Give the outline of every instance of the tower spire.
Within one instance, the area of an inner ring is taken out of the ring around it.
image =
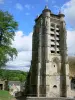
[[[45,10],[46,9],[48,9],[48,0],[46,0]]]
[[[61,12],[61,8],[59,11],[59,14],[63,14]]]
[[[46,4],[45,7],[45,9],[48,9],[48,4]]]

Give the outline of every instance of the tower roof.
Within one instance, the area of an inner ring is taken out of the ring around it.
[[[61,11],[60,9],[59,12],[59,16],[63,16],[64,17],[65,16]]]
[[[48,7],[48,5],[45,5],[45,7],[43,11],[47,11],[51,12],[51,11]]]

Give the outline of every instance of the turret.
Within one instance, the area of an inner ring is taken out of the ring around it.
[[[58,14],[60,18],[60,21],[64,21],[65,14],[64,16],[63,12],[62,14],[61,11],[59,11],[59,14]]]
[[[49,49],[50,44],[50,40],[49,42],[50,36],[50,14],[51,12],[48,8],[48,6],[45,6],[44,10],[42,11],[43,21],[43,31],[42,36],[43,34],[42,39],[42,44],[44,47],[45,52],[44,50],[45,54],[44,57],[45,55],[45,61],[47,61],[48,63],[49,59],[49,51],[50,47]]]
[[[50,17],[50,12],[51,12],[48,8],[48,6],[45,6],[44,10],[42,11],[43,15],[43,17]]]

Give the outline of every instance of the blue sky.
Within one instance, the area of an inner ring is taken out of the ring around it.
[[[45,5],[48,5],[49,8],[53,13],[58,14],[60,9],[61,9],[61,12],[65,14],[65,18],[67,31],[67,43],[68,51],[68,55],[75,55],[75,26],[75,0],[0,0],[0,10],[7,11],[14,16],[15,20],[17,21],[19,25],[18,30],[14,33],[16,34],[14,40],[13,42],[12,40],[12,44],[14,48],[15,46],[18,52],[18,57],[12,61],[9,61],[7,64],[7,68],[10,69],[20,70],[27,71],[29,70],[29,67],[31,63],[32,53],[32,38],[33,28],[35,21],[34,21],[37,15],[41,14],[42,10],[44,9]]]
[[[58,13],[59,9],[61,9],[61,5],[62,7],[63,5],[64,4],[68,1],[70,0],[3,0],[4,2],[4,4],[0,5],[0,9],[4,10],[5,11],[9,11],[14,17],[17,22],[18,20],[19,26],[19,30],[21,30],[27,34],[33,30],[34,20],[38,14],[40,14],[44,8],[47,3],[49,7],[52,11],[52,12],[57,13]]]

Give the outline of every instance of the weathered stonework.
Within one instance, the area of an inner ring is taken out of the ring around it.
[[[5,80],[0,79],[0,90],[8,90],[8,82]]]
[[[59,97],[61,98],[54,98],[42,97],[27,97],[27,100],[75,100],[75,99],[69,98],[65,98],[63,97],[64,98]]]
[[[42,12],[42,13],[35,21],[34,31],[33,33],[32,50],[32,61],[30,70],[27,83],[27,94],[28,96],[45,97],[51,97],[55,98],[60,97],[73,97],[75,96],[75,92],[71,91],[70,85],[69,72],[69,68],[67,52],[66,37],[66,31],[64,18],[64,14],[59,13],[58,15],[53,14],[48,8],[45,8]],[[41,100],[40,98],[39,100]],[[59,100],[58,98],[57,100]],[[64,100],[63,98],[62,100]],[[68,98],[67,100],[69,100]]]

